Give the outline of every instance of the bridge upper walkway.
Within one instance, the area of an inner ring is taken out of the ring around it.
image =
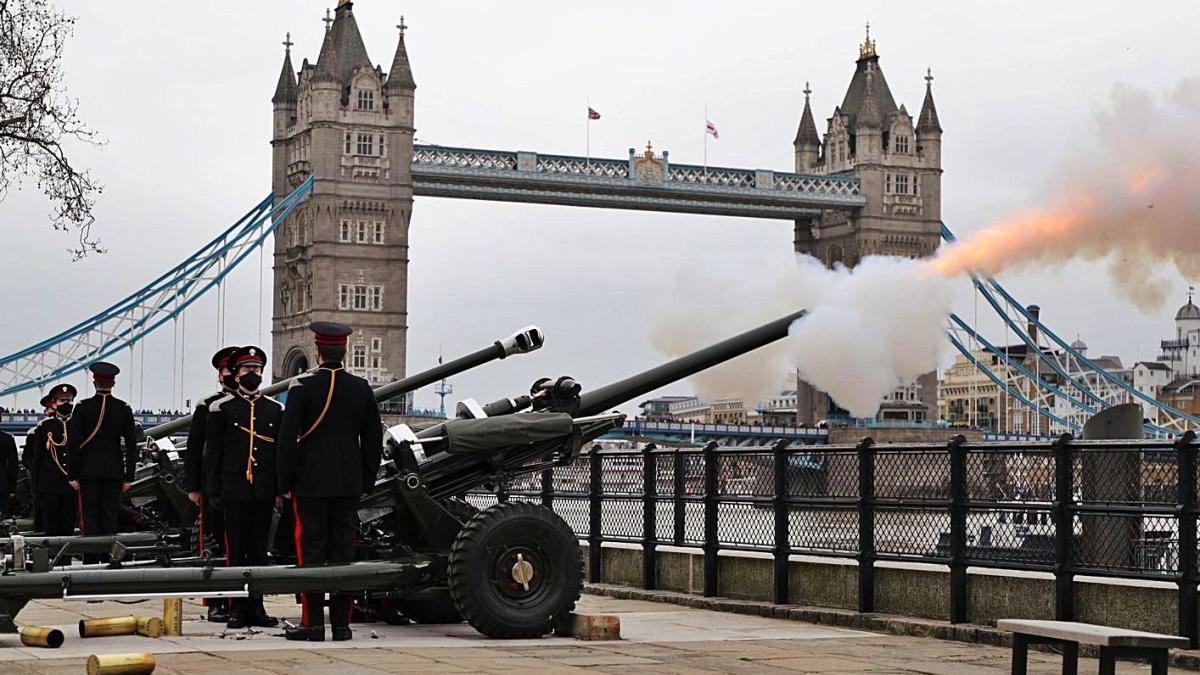
[[[631,149],[626,160],[427,145],[415,145],[411,164],[414,195],[532,203],[735,216],[789,220],[817,216],[822,209],[852,209],[865,205],[858,177],[813,175],[761,170],[671,164],[667,151],[656,157],[648,150],[640,156]]]

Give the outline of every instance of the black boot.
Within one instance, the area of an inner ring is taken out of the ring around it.
[[[307,641],[320,642],[325,640],[324,624],[317,626],[291,626],[285,627],[284,632],[285,639],[295,641]]]
[[[348,641],[352,639],[352,632],[349,626],[332,626],[332,641]]]
[[[225,602],[221,600],[210,599],[207,611],[207,621],[215,623],[226,623],[229,619],[229,613]]]
[[[263,604],[263,599],[259,596],[248,603],[252,606],[248,614],[248,622],[250,626],[272,628],[279,625],[279,620],[271,616],[267,613]]]

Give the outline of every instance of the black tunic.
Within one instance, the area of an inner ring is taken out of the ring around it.
[[[68,440],[66,448],[68,474],[72,480],[114,480],[133,481],[136,467],[137,453],[136,426],[131,408],[123,401],[109,394],[96,394],[75,405],[68,427]],[[102,421],[99,416],[103,409],[104,413]]]
[[[184,489],[188,492],[204,492],[205,476],[202,462],[207,432],[207,415],[210,405],[227,394],[224,392],[217,392],[205,398],[194,410],[187,438],[187,445],[184,460]]]
[[[68,422],[56,417],[44,420],[35,428],[27,452],[26,463],[34,466],[37,470],[31,470],[31,488],[34,493],[45,495],[74,495],[74,489],[70,486],[66,468],[67,460],[65,453],[65,446],[68,439]]]
[[[360,497],[374,485],[381,458],[382,446],[382,423],[373,392],[367,381],[343,370],[340,364],[323,364],[317,372],[297,377],[288,391],[278,447],[280,493],[292,492],[301,497]],[[331,382],[335,382],[332,398],[328,398]]]
[[[207,436],[204,448],[203,466],[206,477],[206,494],[228,502],[273,501],[279,493],[277,487],[276,442],[284,407],[271,397],[257,396],[252,400],[241,395],[230,394],[222,397],[212,403],[207,414]],[[251,431],[253,431],[253,462],[250,457]],[[247,473],[249,468],[253,480],[248,480]]]
[[[0,496],[6,497],[12,494],[15,490],[19,474],[18,456],[16,443],[12,435],[5,432],[0,432]],[[0,510],[6,510],[7,503],[0,504]]]

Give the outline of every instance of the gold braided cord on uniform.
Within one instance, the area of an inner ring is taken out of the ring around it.
[[[330,372],[330,383],[325,403],[321,412],[317,418],[309,428],[302,434],[298,437],[297,442],[301,442],[315,431],[323,421],[330,407],[334,391],[336,380],[336,372],[342,368],[320,368],[318,369]]]
[[[104,418],[106,410],[106,406],[109,394],[100,394],[102,399],[102,403],[96,424],[94,428],[86,439],[79,446],[81,449],[88,445],[100,431]]]
[[[255,409],[256,401],[253,399],[248,399],[250,410],[250,428],[247,430],[249,434],[249,449],[245,475],[248,482],[252,485],[254,481],[253,471],[255,442],[256,434],[254,430],[255,426]]]
[[[235,423],[235,427],[245,433],[249,434],[253,433],[253,436],[259,440],[270,442],[275,442],[276,439],[266,436],[256,431],[251,433],[251,430]]]
[[[62,425],[63,434],[61,443],[54,443],[53,434],[51,430],[47,429],[47,436],[46,449],[50,454],[55,464],[65,477],[68,473],[61,462],[58,453],[58,448],[62,448],[66,445],[68,438],[68,424],[70,416],[64,419],[58,418]]]

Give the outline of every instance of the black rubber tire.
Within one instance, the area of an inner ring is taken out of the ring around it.
[[[461,614],[477,631],[490,638],[508,639],[541,637],[551,631],[558,620],[573,611],[582,587],[582,558],[576,535],[561,517],[540,505],[519,502],[497,504],[476,514],[458,534],[452,546],[448,566],[448,581],[451,594]],[[527,590],[511,578],[511,561],[519,558],[515,551],[528,558],[534,569]]]
[[[426,589],[405,597],[398,601],[400,612],[407,618],[420,624],[455,624],[463,622],[463,617],[456,606],[448,588],[444,587],[436,587]]]

